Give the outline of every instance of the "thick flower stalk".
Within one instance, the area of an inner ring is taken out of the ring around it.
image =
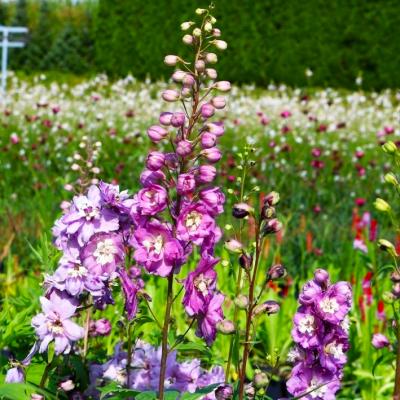
[[[287,388],[291,394],[310,400],[332,400],[336,398],[335,394],[340,388],[340,382],[344,365],[347,361],[346,353],[349,348],[349,321],[348,316],[352,303],[352,291],[349,283],[343,281],[331,284],[329,280],[329,275],[327,271],[320,269],[314,273],[314,278],[305,284],[299,296],[299,307],[294,317],[294,325],[292,331],[292,336],[296,346],[289,352],[289,361],[295,363],[291,376],[287,383]]]
[[[215,218],[223,211],[224,195],[218,187],[212,185],[217,173],[214,164],[223,157],[216,144],[224,132],[223,123],[210,121],[214,114],[225,106],[225,99],[215,93],[228,91],[231,87],[228,81],[216,81],[217,73],[210,65],[217,63],[217,55],[210,51],[214,48],[223,50],[227,44],[219,39],[220,31],[213,26],[216,21],[208,9],[197,9],[196,13],[201,17],[200,23],[184,22],[181,29],[192,32],[183,36],[183,41],[193,49],[194,59],[189,62],[176,55],[165,56],[165,64],[177,68],[171,77],[177,87],[163,91],[162,97],[173,109],[161,113],[158,125],[151,126],[147,132],[152,143],[166,142],[171,146],[169,151],[151,151],[146,157],[146,168],[141,175],[142,188],[134,197],[130,214],[134,222],[135,232],[130,242],[134,250],[133,256],[138,265],[144,268],[148,273],[167,278],[167,296],[162,335],[161,354],[159,377],[159,399],[164,398],[169,352],[168,335],[171,318],[175,278],[197,246],[200,257],[199,265],[183,281],[185,291],[183,304],[192,323],[197,322],[196,334],[210,344],[215,340],[218,323],[223,320],[222,304],[225,297],[217,291],[215,267],[219,260],[214,256],[214,248],[222,235]],[[177,103],[181,105],[180,110],[173,106]]]

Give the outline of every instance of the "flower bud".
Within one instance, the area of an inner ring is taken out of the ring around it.
[[[174,112],[171,118],[171,125],[175,127],[180,127],[184,125],[185,124],[185,120],[186,118],[184,113],[182,112]]]
[[[381,250],[387,252],[393,256],[397,256],[395,247],[394,246],[391,242],[385,239],[381,239],[378,241],[378,245]]]
[[[383,151],[389,154],[393,154],[397,151],[397,147],[395,143],[391,141],[385,142],[382,146]]]
[[[149,170],[154,171],[156,171],[162,168],[165,162],[165,156],[162,152],[154,151],[148,154],[146,161],[146,166]]]
[[[253,311],[254,316],[264,313],[268,315],[274,314],[278,313],[280,309],[280,305],[276,301],[270,300],[256,306]]]
[[[212,117],[214,115],[215,111],[214,107],[209,103],[206,103],[201,106],[201,113],[202,117],[207,119],[208,118]]]
[[[176,82],[182,82],[183,80],[187,74],[186,72],[180,70],[176,70],[172,75],[172,79]]]
[[[192,87],[194,85],[195,81],[194,77],[191,74],[187,73],[184,78],[182,82],[185,87]]]
[[[192,89],[190,87],[184,86],[181,91],[181,97],[186,98],[187,98],[191,97],[192,93]]]
[[[267,279],[270,280],[276,280],[282,278],[286,276],[287,272],[285,268],[282,264],[274,264],[276,265],[271,266],[267,274]]]
[[[196,14],[198,15],[202,15],[206,13],[207,11],[207,9],[199,8],[198,7],[195,11]]]
[[[399,299],[400,297],[400,283],[395,283],[392,288],[392,293],[396,299]]]
[[[215,396],[216,400],[228,400],[232,399],[233,395],[233,389],[231,385],[225,384],[220,386],[215,390]]]
[[[235,253],[241,253],[243,248],[243,244],[238,241],[234,239],[230,239],[225,242],[225,248],[229,251]]]
[[[226,105],[226,101],[224,97],[218,96],[211,99],[211,104],[217,109],[221,109],[225,108]]]
[[[194,37],[200,37],[202,33],[201,30],[202,29],[196,28],[195,28],[192,33]]]
[[[256,389],[260,389],[265,387],[268,386],[270,380],[267,374],[263,372],[257,372],[254,377],[254,384]]]
[[[396,270],[392,272],[390,277],[391,281],[396,283],[400,282],[400,273]]]
[[[205,59],[207,63],[214,64],[218,62],[218,58],[216,54],[214,53],[207,53]]]
[[[197,60],[195,64],[195,69],[199,72],[203,72],[205,69],[205,62],[202,60]]]
[[[221,36],[221,32],[220,29],[216,28],[214,28],[212,32],[212,35],[215,37],[219,37]]]
[[[207,68],[205,71],[208,78],[212,79],[216,79],[217,77],[217,72],[216,70],[211,68]]]
[[[213,43],[219,50],[226,50],[228,46],[226,41],[221,40],[214,40]]]
[[[231,334],[235,332],[235,327],[232,321],[226,319],[221,321],[217,323],[217,329],[220,333],[225,334]]]
[[[206,149],[214,147],[217,141],[216,135],[213,134],[209,132],[204,132],[201,136],[201,145],[203,149]]]
[[[181,24],[181,28],[184,32],[185,31],[191,28],[194,24],[194,22],[190,21],[186,21],[188,22],[184,22]]]
[[[252,266],[252,256],[245,253],[242,253],[239,258],[239,263],[242,268],[246,270],[250,270]]]
[[[391,173],[387,173],[384,178],[385,182],[393,185],[394,186],[398,186],[399,184],[399,183],[396,177],[393,173],[389,172]]]
[[[179,141],[176,147],[176,153],[182,157],[185,157],[191,154],[192,152],[192,143],[186,140],[182,140],[180,141]]]
[[[246,384],[245,389],[245,393],[246,397],[244,397],[248,400],[253,400],[255,396],[255,390],[254,386],[250,383],[251,384]]]
[[[204,30],[207,32],[211,32],[213,28],[212,24],[210,23],[212,22],[206,22],[204,26]]]
[[[179,92],[175,90],[167,89],[169,90],[165,90],[162,94],[162,97],[165,101],[170,102],[174,102],[179,100],[180,96]]]
[[[231,87],[231,85],[229,81],[219,81],[215,83],[214,87],[218,90],[224,92],[230,91]]]
[[[371,344],[377,349],[381,349],[390,345],[390,343],[387,337],[384,335],[380,333],[375,333],[372,338]]]
[[[188,45],[192,45],[194,40],[193,36],[188,34],[187,34],[183,36],[182,40],[184,44]]]
[[[261,215],[263,219],[271,219],[275,217],[276,213],[276,211],[274,207],[270,206],[264,205],[262,209]]]
[[[59,384],[60,389],[66,392],[73,390],[75,387],[75,383],[70,379],[65,381],[64,381]]]
[[[210,133],[212,133],[218,137],[223,135],[224,133],[224,127],[222,123],[215,122],[211,122],[206,125],[207,129]]]
[[[274,206],[279,203],[280,199],[280,196],[278,192],[273,192],[275,191],[271,192],[264,197],[264,205],[273,206]]]
[[[246,217],[249,215],[254,213],[254,208],[249,205],[245,203],[238,203],[234,205],[232,209],[232,214],[234,218],[241,219]]]
[[[160,124],[167,126],[171,125],[171,121],[173,113],[169,112],[162,112],[160,115],[159,120]]]
[[[179,62],[180,58],[178,56],[174,55],[166,55],[164,59],[164,63],[169,66],[174,66]]]
[[[25,376],[23,368],[19,365],[17,365],[13,363],[10,364],[14,367],[12,368],[11,368],[7,371],[5,379],[5,383],[23,383],[25,380]]]
[[[374,203],[375,208],[379,211],[384,212],[389,212],[391,209],[390,205],[384,200],[380,198],[377,198]]]
[[[32,400],[43,400],[45,399],[44,396],[43,396],[39,394],[33,393],[30,398]]]
[[[248,305],[249,305],[249,301],[248,297],[242,294],[239,294],[234,300],[235,305],[240,309],[247,309]]]
[[[111,325],[110,321],[107,319],[103,318],[98,320],[95,322],[95,331],[97,335],[102,336],[108,336],[110,333],[112,328]]]
[[[275,218],[267,221],[264,227],[263,234],[264,232],[264,235],[270,234],[274,234],[278,232],[282,229],[283,226],[281,222]]]
[[[214,163],[218,162],[221,159],[222,155],[221,151],[216,147],[212,147],[212,148],[202,150],[200,153],[200,154],[206,158],[209,162]]]
[[[201,165],[198,170],[197,178],[200,183],[210,183],[215,179],[216,175],[216,168],[210,165]]]
[[[149,128],[148,127],[147,133],[149,137],[152,141],[156,143],[168,136],[168,131],[161,127],[161,126],[154,125]]]
[[[329,274],[326,270],[322,269],[316,269],[314,273],[314,281],[320,285],[324,285],[328,283],[329,279]]]

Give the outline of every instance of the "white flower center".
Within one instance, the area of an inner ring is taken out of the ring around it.
[[[318,387],[322,384],[320,383],[314,378],[313,378],[310,383],[309,391],[310,390],[315,390],[310,393],[311,398],[313,398],[315,399],[319,397],[324,397],[327,391],[327,385],[324,385],[320,387]]]
[[[47,323],[47,327],[50,332],[57,335],[57,334],[61,334],[64,332],[64,328],[62,323],[61,320],[58,319],[54,321],[48,321]]]
[[[162,235],[158,235],[158,236],[152,239],[153,240],[147,239],[143,241],[143,245],[146,249],[148,253],[153,252],[158,255],[162,252],[164,245],[164,239]]]
[[[332,314],[336,313],[340,308],[338,302],[335,300],[337,299],[326,297],[328,298],[325,298],[319,303],[322,310],[327,313]]]
[[[301,356],[299,350],[297,348],[293,348],[291,349],[290,349],[287,355],[287,360],[292,363],[297,361],[297,360],[301,359]]]
[[[300,320],[298,328],[301,333],[303,333],[312,334],[315,330],[315,325],[314,327],[315,320],[313,316],[311,315],[306,315]]]
[[[197,289],[204,296],[208,295],[208,288],[212,281],[210,278],[206,278],[203,274],[200,274],[199,276],[194,279],[194,285]]]
[[[87,270],[86,268],[82,266],[77,264],[72,268],[68,270],[68,276],[72,278],[83,277],[87,275]]]
[[[114,260],[114,256],[117,252],[117,250],[112,240],[113,239],[106,239],[104,240],[99,242],[94,253],[94,257],[96,258],[96,262],[101,265],[106,265],[104,264],[110,263]]]
[[[340,325],[345,332],[348,333],[350,329],[350,321],[347,315],[342,322],[341,321]]]
[[[185,223],[186,227],[191,231],[196,231],[199,227],[201,223],[202,219],[202,215],[198,212],[196,211],[192,211],[187,215]]]
[[[325,352],[328,354],[332,355],[335,359],[339,359],[344,355],[343,348],[343,344],[339,343],[338,345],[336,342],[332,342],[325,346]]]

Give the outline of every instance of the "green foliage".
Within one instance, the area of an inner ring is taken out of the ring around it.
[[[329,2],[322,0],[311,0],[304,2],[293,0],[280,1],[216,0],[216,14],[225,39],[229,44],[226,56],[222,58],[219,70],[224,78],[237,82],[245,83],[252,82],[266,86],[271,80],[304,86],[308,84],[304,71],[308,68],[315,72],[312,78],[313,85],[326,85],[340,87],[353,87],[357,76],[362,72],[366,88],[399,87],[400,79],[397,71],[400,55],[400,19],[400,4],[395,1],[377,1],[373,2],[336,0]],[[159,65],[165,54],[177,48],[177,35],[170,34],[186,19],[184,13],[190,11],[186,0],[162,0],[154,2],[123,0],[118,1],[100,0],[98,20],[98,35],[96,43],[98,66],[109,73],[119,75],[130,72],[142,79],[148,74],[153,78],[166,77],[166,69]],[[206,6],[204,0],[199,6]]]

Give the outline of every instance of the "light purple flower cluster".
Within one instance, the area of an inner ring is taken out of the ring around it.
[[[94,364],[90,366],[90,376],[91,386],[87,394],[92,396],[98,399],[98,394],[96,390],[101,384],[108,381],[112,381],[129,388],[139,391],[150,391],[158,389],[160,370],[161,348],[156,348],[141,340],[138,340],[135,347],[132,352],[131,362],[128,375],[127,371],[128,353],[122,350],[122,344],[117,345],[112,358],[104,364]],[[168,355],[167,362],[167,370],[165,380],[165,388],[169,390],[174,390],[183,393],[193,393],[197,390],[213,384],[223,383],[225,380],[225,375],[222,367],[216,366],[209,371],[202,368],[198,359],[194,359],[182,362],[177,361],[175,351],[171,351]],[[209,393],[206,398],[210,400],[215,398],[213,393]]]
[[[82,338],[84,334],[83,329],[70,320],[75,315],[77,308],[88,295],[92,296],[94,306],[99,309],[103,309],[113,302],[109,283],[119,275],[124,289],[127,276],[124,268],[125,252],[125,247],[128,242],[132,222],[129,215],[133,202],[129,197],[126,191],[120,191],[118,186],[101,182],[98,186],[90,186],[86,195],[81,194],[74,197],[69,207],[64,209],[64,213],[60,219],[56,221],[53,231],[56,247],[63,252],[58,267],[53,275],[46,275],[44,285],[46,289],[45,297],[40,298],[43,312],[33,318],[32,322],[40,341],[39,352],[45,352],[50,342],[54,340],[56,354],[69,353],[72,343]],[[136,296],[127,302],[128,314],[132,316],[137,307],[136,302]],[[142,286],[140,280],[138,280],[136,293]],[[128,279],[132,286],[136,283]]]
[[[292,336],[296,346],[289,352],[289,360],[295,363],[291,376],[287,383],[287,387],[290,393],[296,396],[304,395],[303,399],[314,400],[332,400],[336,398],[335,394],[340,388],[340,381],[342,377],[342,370],[347,360],[346,353],[349,347],[348,335],[349,331],[349,321],[347,316],[352,304],[352,290],[348,282],[329,283],[329,274],[324,270],[319,269],[315,271],[314,279],[305,284],[299,297],[300,306],[294,317],[294,326],[292,330]]]

